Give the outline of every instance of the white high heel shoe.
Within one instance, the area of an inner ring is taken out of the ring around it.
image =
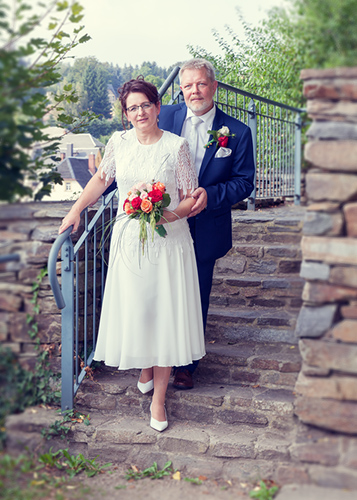
[[[154,381],[153,379],[145,383],[141,383],[140,381],[137,382],[137,386],[141,393],[145,394],[149,392],[154,389]]]
[[[150,426],[155,430],[159,432],[161,432],[165,430],[168,426],[168,424],[166,408],[165,409],[165,416],[166,420],[164,421],[159,421],[153,418],[151,414],[151,418],[150,421]],[[150,415],[151,413],[151,406],[153,405],[150,405]]]

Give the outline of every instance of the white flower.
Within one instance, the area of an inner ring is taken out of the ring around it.
[[[141,191],[140,197],[142,200],[148,198],[148,192],[144,191],[142,193]]]
[[[228,136],[230,133],[230,131],[228,127],[226,126],[224,126],[220,129],[219,129],[218,133],[222,135],[223,136]]]
[[[137,182],[139,183],[135,184],[131,190],[132,191],[140,191],[140,192],[147,188],[147,184],[144,182]]]

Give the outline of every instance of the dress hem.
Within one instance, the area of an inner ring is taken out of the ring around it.
[[[175,367],[186,366],[193,363],[193,361],[197,361],[201,359],[205,356],[206,353],[202,355],[203,356],[193,358],[193,359],[185,363],[177,364],[164,365],[134,366],[129,366],[124,368],[119,366],[116,364],[110,364],[106,362],[104,361],[106,360],[93,359],[93,361],[100,362],[104,362],[105,366],[116,368],[119,370],[123,370],[140,369],[146,369],[151,368],[154,366],[158,366],[163,368],[167,368],[175,366]]]

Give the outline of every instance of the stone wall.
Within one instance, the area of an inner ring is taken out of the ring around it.
[[[296,413],[302,422],[323,428],[349,434],[357,434],[357,68],[337,68],[326,70],[304,70],[301,75],[304,85],[308,115],[313,120],[308,132],[308,142],[305,148],[305,158],[312,165],[306,177],[307,214],[303,229],[302,248],[303,261],[300,275],[306,280],[303,292],[303,305],[298,318],[296,332],[300,340],[300,350],[303,360],[303,366],[296,385]]]
[[[17,354],[22,365],[29,368],[33,366],[36,354],[34,347],[34,342],[28,334],[27,314],[33,314],[33,305],[31,301],[33,295],[32,286],[41,269],[47,266],[48,255],[52,244],[56,237],[60,221],[69,209],[73,202],[65,202],[55,203],[46,202],[42,203],[27,203],[7,205],[2,205],[0,212],[0,255],[18,253],[20,260],[0,264],[0,341],[4,347],[8,347]],[[60,365],[59,356],[61,337],[61,315],[55,303],[48,279],[46,276],[41,285],[38,298],[41,313],[35,318],[38,323],[40,340],[43,348],[48,349],[51,354],[53,367],[57,369]]]

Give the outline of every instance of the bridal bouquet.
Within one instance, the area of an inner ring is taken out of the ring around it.
[[[156,225],[163,216],[164,209],[169,206],[171,200],[170,195],[166,192],[166,188],[164,184],[153,180],[151,183],[140,182],[134,185],[127,194],[127,197],[123,205],[123,209],[130,219],[138,219],[140,226],[139,240],[141,241],[143,254],[144,252],[144,246],[147,239],[147,225],[149,224],[153,241],[155,231],[162,237],[166,237],[167,232],[163,225]]]

